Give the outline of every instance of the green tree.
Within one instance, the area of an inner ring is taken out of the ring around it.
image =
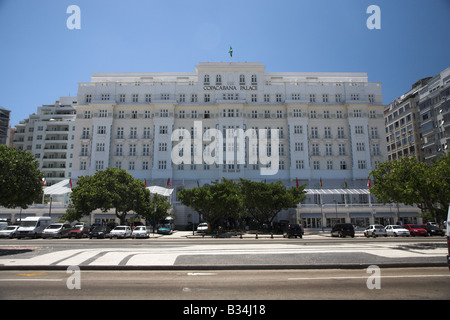
[[[148,190],[144,189],[144,182],[133,178],[126,170],[114,168],[108,168],[103,171],[98,171],[92,176],[88,176],[80,177],[77,182],[77,186],[73,188],[71,194],[72,206],[69,210],[76,210],[80,216],[89,215],[94,209],[101,209],[104,213],[114,208],[116,217],[120,219],[120,224],[125,224],[127,213],[131,211],[139,211],[146,207],[145,201],[150,201]]]
[[[450,201],[450,192],[448,192],[450,185],[449,177],[450,171],[450,155],[447,154],[442,156],[431,164],[418,161],[415,157],[404,157],[400,159],[382,163],[378,165],[377,169],[371,171],[370,176],[373,176],[374,182],[370,192],[376,196],[378,202],[385,203],[403,203],[407,205],[415,205],[422,210],[422,217],[426,215],[427,219],[439,221],[445,219]]]
[[[184,189],[178,192],[178,197],[182,203],[200,214],[204,220],[209,222],[212,230],[215,230],[218,225],[226,220],[230,222],[236,221],[240,218],[243,211],[242,200],[240,193],[239,184],[227,179],[223,179],[222,182],[214,182],[210,185],[206,185],[189,189]]]
[[[171,207],[167,197],[157,194],[151,194],[147,189],[143,193],[143,197],[138,201],[136,209],[136,213],[148,221],[151,221],[153,226],[160,221],[168,216],[168,211]]]
[[[288,189],[279,181],[275,183],[256,182],[254,181],[241,179],[240,188],[242,195],[244,209],[258,222],[261,227],[264,224],[271,225],[274,219],[280,211],[291,208],[296,208],[297,204],[301,202],[306,198],[305,185],[299,186],[298,188],[294,187]]]
[[[9,208],[21,207],[25,209],[34,202],[41,201],[42,195],[42,179],[44,175],[39,169],[39,165],[37,161],[30,152],[18,150],[4,145],[0,145],[0,205]]]

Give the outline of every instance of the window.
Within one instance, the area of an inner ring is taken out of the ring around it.
[[[316,99],[315,94],[310,94],[309,97],[309,99],[311,103],[316,102]]]
[[[318,160],[314,160],[316,161],[313,161],[313,170],[320,170],[320,162]]]
[[[80,170],[86,170],[87,166],[87,165],[86,161],[80,161]]]
[[[134,161],[130,161],[129,163],[129,167],[128,170],[135,170],[135,162]]]
[[[342,103],[342,98],[341,94],[336,94],[335,97],[336,102],[340,103],[341,101]]]
[[[81,139],[89,139],[90,133],[90,128],[86,127],[84,127],[83,130]]]
[[[311,137],[312,139],[316,139],[320,138],[318,136],[318,127],[311,127]]]
[[[331,127],[325,127],[324,130],[324,138],[326,139],[330,139],[332,138],[331,131]]]
[[[86,144],[82,144],[81,147],[81,151],[80,156],[88,156],[88,145]]]
[[[151,118],[151,111],[149,110],[145,110],[144,113],[144,118],[147,119]]]
[[[147,161],[143,161],[142,166],[142,170],[148,170],[149,168],[149,162]]]
[[[304,160],[296,160],[296,169],[304,169]]]
[[[134,103],[138,102],[139,98],[137,97],[140,95],[136,94],[133,94],[132,97],[132,102],[134,102]]]
[[[150,139],[151,128],[149,127],[144,127],[143,132],[143,139]]]
[[[293,112],[293,116],[296,117],[301,117],[301,109],[294,109]]]
[[[116,147],[116,156],[123,156],[123,148],[122,144],[118,144]]]
[[[210,83],[210,79],[209,75],[205,74],[207,75],[204,75],[204,85],[209,85]]]
[[[129,156],[136,156],[136,144],[130,144],[129,149]]]
[[[357,142],[357,151],[365,151],[365,144],[362,142]]]
[[[283,118],[283,115],[282,110],[277,110],[276,114],[276,118]]]
[[[121,169],[122,167],[122,162],[121,161],[117,161],[115,162],[115,166],[117,169]]]
[[[102,94],[101,96],[101,100],[104,101],[110,100],[110,94]]]
[[[167,161],[163,160],[159,160],[161,161],[158,161],[158,169],[161,170],[166,170],[167,168]]]
[[[300,125],[295,125],[294,128],[294,134],[303,134],[303,127]]]
[[[333,161],[329,160],[327,162],[327,170],[333,170]]]
[[[362,113],[360,109],[355,109],[353,113],[353,116],[359,118],[363,117],[362,116]]]
[[[92,95],[91,94],[87,94],[85,98],[85,102],[88,103],[90,103],[92,99]]]
[[[160,126],[159,129],[159,133],[162,134],[167,134],[168,132],[168,126],[162,125],[164,126]]]
[[[103,110],[99,110],[99,117],[102,118],[106,118],[107,116],[107,110],[101,109]]]
[[[265,110],[264,113],[264,117],[266,118],[270,118],[270,110]]]
[[[295,142],[295,151],[303,151],[303,143],[301,142]]]
[[[124,129],[123,127],[118,127],[117,130],[117,139],[123,139]]]
[[[130,130],[130,139],[136,139],[137,137],[137,127],[131,127]]]
[[[374,94],[369,94],[368,97],[370,103],[374,103],[375,101],[375,99]]]
[[[280,94],[276,94],[276,102],[282,102],[282,95]]]
[[[125,101],[125,94],[120,94],[119,97],[119,102],[124,103]]]
[[[311,110],[310,113],[310,118],[317,118],[317,111],[315,110]]]
[[[251,118],[256,119],[258,114],[257,115],[257,110],[252,110],[251,113]]]
[[[356,126],[355,127],[355,134],[364,134],[363,126],[358,126],[360,125]]]
[[[136,110],[132,110],[134,111],[131,111],[131,118],[133,119],[137,119],[138,117],[137,111]]]
[[[159,150],[160,152],[164,152],[167,151],[167,143],[159,143]]]
[[[346,155],[345,144],[339,144],[339,154],[340,156],[344,156]]]
[[[345,137],[344,131],[344,127],[338,127],[337,129],[338,135],[338,139],[344,139]]]
[[[96,146],[96,151],[99,152],[104,152],[105,150],[105,143],[97,143]]]
[[[356,101],[359,100],[359,94],[355,93],[357,94],[351,94],[351,99],[352,101]]]
[[[325,119],[329,119],[330,118],[330,114],[329,110],[325,110],[323,114],[323,115]]]
[[[270,102],[270,94],[264,94],[264,102]]]
[[[339,110],[337,111],[336,112],[336,118],[341,119],[343,118],[343,112]]]
[[[144,144],[143,147],[143,151],[142,155],[145,156],[149,156],[150,154],[150,145],[148,144]]]
[[[198,98],[197,94],[192,94],[191,97],[191,103],[196,103],[198,102]]]
[[[313,143],[312,146],[312,156],[318,156],[320,155],[319,150],[319,144],[315,143]]]
[[[295,100],[300,100],[300,94],[296,93],[293,93],[292,96],[292,98],[290,99]]]
[[[347,168],[346,161],[342,160],[340,162],[340,169],[342,170],[346,170]]]
[[[332,156],[332,144],[327,144],[325,145],[326,151],[326,156]]]
[[[374,139],[378,139],[378,132],[377,127],[371,127],[371,138]]]
[[[204,102],[206,103],[211,101],[211,97],[210,94],[205,94],[204,97]]]
[[[162,93],[161,96],[161,100],[169,100],[170,98],[170,94],[166,93]]]
[[[163,117],[168,117],[169,115],[168,109],[162,109],[160,113],[160,116]]]
[[[221,85],[222,84],[222,80],[221,75],[216,75],[216,85]]]
[[[245,75],[243,75],[241,74],[239,78],[239,81],[240,85],[245,85]]]
[[[151,103],[152,100],[151,95],[152,94],[146,94],[145,97],[145,102],[150,103]]]
[[[99,134],[106,134],[106,126],[99,126],[97,132]]]
[[[366,160],[358,160],[358,169],[366,169],[367,165],[366,167]]]
[[[83,118],[86,119],[90,119],[91,117],[91,111],[84,111],[84,115]]]
[[[252,94],[251,97],[251,102],[257,102],[257,94]]]
[[[322,102],[327,103],[328,101],[328,94],[323,94],[322,97]]]
[[[124,119],[125,117],[124,111],[122,109],[120,112],[119,110],[118,117],[120,119]]]
[[[251,81],[252,85],[257,85],[257,77],[255,74],[251,76]]]
[[[104,161],[102,160],[98,160],[96,161],[95,162],[96,170],[103,170],[104,168]]]

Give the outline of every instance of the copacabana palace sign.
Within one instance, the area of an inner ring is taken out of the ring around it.
[[[204,85],[203,88],[203,90],[208,91],[214,90],[221,91],[235,91],[239,90],[244,91],[256,91],[258,86],[254,85],[249,86],[245,85],[236,86],[234,85]]]

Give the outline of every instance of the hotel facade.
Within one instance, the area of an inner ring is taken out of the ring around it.
[[[296,221],[300,217],[308,227],[325,227],[339,221],[367,224],[376,217],[375,199],[371,198],[367,187],[369,172],[387,158],[381,84],[368,82],[367,73],[331,73],[267,72],[261,63],[199,63],[194,72],[166,73],[97,73],[92,75],[91,82],[79,84],[76,109],[74,158],[71,175],[75,184],[78,177],[111,167],[126,169],[129,173],[147,184],[173,188],[174,216],[177,226],[199,221],[198,215],[179,203],[175,193],[182,188],[190,188],[219,181],[223,178],[235,180],[241,178],[269,182],[281,180],[287,187],[306,184],[309,191],[309,198],[297,208],[283,213],[277,218]],[[399,219],[399,210],[380,206],[392,223]],[[406,213],[417,217],[417,209]]]

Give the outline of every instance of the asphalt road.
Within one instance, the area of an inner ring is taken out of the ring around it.
[[[124,300],[218,300],[292,300],[312,299],[327,300],[331,299],[350,300],[389,300],[406,299],[433,300],[450,299],[450,273],[447,267],[441,268],[381,268],[377,270],[360,269],[346,270],[338,269],[316,270],[201,270],[183,271],[179,270],[165,271],[92,271],[69,272],[63,271],[1,271],[0,276],[0,299],[63,300],[79,299]],[[181,310],[169,310],[173,315]],[[176,304],[184,307],[184,302]]]

